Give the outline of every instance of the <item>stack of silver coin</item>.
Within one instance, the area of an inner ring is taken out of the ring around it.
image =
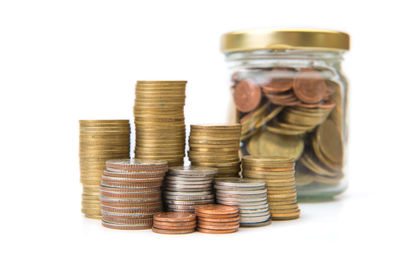
[[[200,205],[211,204],[215,203],[213,191],[213,185],[214,177],[218,171],[218,170],[214,168],[190,166],[178,166],[174,167],[170,167],[164,182],[164,203],[166,210],[178,212],[194,212],[196,207]]]
[[[221,204],[234,206],[238,206],[240,210],[240,226],[247,227],[252,227],[268,225],[271,223],[270,217],[271,219],[267,197],[266,183],[262,180],[249,180],[237,178],[230,179],[218,179],[215,181],[216,197],[217,204]]]

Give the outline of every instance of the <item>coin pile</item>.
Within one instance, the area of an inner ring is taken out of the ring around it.
[[[154,214],[162,211],[161,188],[162,182],[168,167],[167,162],[163,161],[130,159],[124,160],[110,160],[106,162],[106,169],[102,178],[100,188],[100,194],[102,221],[103,226],[114,229],[126,230],[151,229]]]
[[[79,148],[80,164],[80,180],[83,185],[82,204],[82,211],[86,217],[96,219],[101,219],[99,195],[99,188],[100,182],[105,166],[105,161],[110,159],[121,158],[129,158],[130,146],[130,127],[129,120],[80,120],[80,144]]]
[[[267,199],[267,194],[266,183],[262,180],[235,178],[231,179],[220,179],[215,181],[216,197],[216,202],[219,204],[238,206],[240,210],[240,226],[249,227],[262,226],[269,225],[271,222],[270,218],[271,216]]]
[[[223,205],[215,204],[208,205],[198,206],[195,211],[198,219],[198,224],[197,229],[199,232],[215,234],[232,233],[238,231],[240,224],[240,217],[239,208],[234,206]]]
[[[306,187],[297,192],[307,197],[310,192],[324,192],[324,188],[329,190],[335,186],[342,186],[344,149],[345,131],[343,106],[345,103],[343,82],[334,69],[320,66],[311,68],[308,66],[300,66],[292,67],[286,66],[268,66],[254,70],[241,70],[232,74],[232,90],[236,109],[234,122],[239,122],[242,126],[241,141],[243,141],[242,153],[263,157],[288,157],[296,160],[296,178],[298,177],[297,188]]]
[[[268,191],[268,201],[272,220],[286,220],[295,219],[300,216],[300,211],[297,202],[296,184],[294,174],[295,173],[294,166],[294,162],[292,159],[279,157],[270,158],[266,158],[251,156],[243,156],[243,171],[242,175],[247,179],[252,180],[250,179],[265,180]]]
[[[136,95],[134,111],[136,139],[135,150],[135,158],[146,159],[164,160],[168,162],[169,166],[182,165],[185,154],[185,143],[186,137],[184,111],[186,81],[137,81],[136,88]]]
[[[194,232],[196,227],[196,215],[192,213],[176,212],[164,212],[153,215],[153,226],[152,231],[156,233],[165,234],[186,234]]]
[[[208,167],[192,166],[175,166],[170,168],[165,180],[163,194],[165,207],[168,211],[193,212],[198,205],[210,204],[214,203],[214,195],[212,186],[215,174],[217,173],[217,169]]]
[[[217,178],[226,177],[237,177],[240,170],[240,165],[239,152],[240,144],[241,124],[235,124],[233,125],[218,125],[214,126],[198,125],[191,125],[191,131],[189,139],[189,143],[190,147],[189,152],[189,159],[194,166],[214,167],[218,169]]]

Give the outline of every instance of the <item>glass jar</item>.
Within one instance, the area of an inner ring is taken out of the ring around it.
[[[238,122],[242,124],[241,153],[267,157],[281,156],[294,158],[296,162],[296,178],[297,192],[299,200],[319,200],[331,198],[345,190],[347,186],[346,163],[347,127],[346,121],[347,99],[347,82],[341,67],[343,55],[349,48],[349,35],[341,32],[312,30],[269,30],[262,29],[227,33],[222,38],[222,51],[225,53],[230,72],[230,87],[232,91],[232,108],[230,112],[230,122]]]

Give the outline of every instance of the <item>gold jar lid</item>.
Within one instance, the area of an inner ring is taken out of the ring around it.
[[[303,49],[326,50],[349,50],[350,42],[350,37],[347,33],[335,31],[306,29],[282,29],[278,30],[262,29],[253,29],[255,30],[235,31],[224,34],[221,39],[221,50],[226,53],[241,51],[272,49]]]

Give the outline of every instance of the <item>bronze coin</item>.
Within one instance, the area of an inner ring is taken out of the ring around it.
[[[153,227],[160,229],[170,230],[172,229],[177,230],[192,229],[196,228],[196,222],[193,222],[189,224],[188,223],[184,224],[169,223],[153,221]]]
[[[324,80],[320,73],[316,70],[307,68],[303,68],[300,72],[298,72],[295,79],[293,88],[294,92],[299,99],[304,102],[310,104],[319,103],[324,97],[326,93],[327,88]]]
[[[177,212],[164,212],[154,215],[154,220],[168,222],[190,222],[195,220],[196,219],[196,215],[191,213]]]
[[[230,216],[235,215],[239,213],[239,208],[234,206],[223,205],[215,204],[211,204],[209,205],[203,205],[196,208],[196,215],[200,214],[200,216],[205,216],[209,215],[214,216],[212,215]]]
[[[152,230],[153,232],[161,234],[187,234],[192,233],[196,230],[194,228],[192,229],[188,229],[178,230],[180,229],[170,230],[160,229],[153,227]]]
[[[240,83],[236,85],[234,93],[234,101],[238,110],[242,112],[249,112],[253,110],[258,106],[260,102],[262,97],[260,88],[256,83],[249,79],[247,79],[240,82]]]
[[[199,224],[200,222],[209,223],[217,223],[234,222],[239,222],[240,218],[240,216],[238,215],[233,216],[235,217],[227,217],[223,218],[219,217],[199,217],[198,220]]]
[[[271,71],[267,76],[271,78],[270,79],[267,83],[262,86],[263,91],[266,93],[271,92],[273,93],[284,92],[291,89],[293,86],[293,84],[295,73],[293,70],[282,68],[278,69],[275,69]]]
[[[199,221],[198,223],[198,227],[206,229],[210,229],[214,230],[219,229],[217,230],[226,229],[231,229],[239,227],[239,222],[233,222],[215,223],[203,222]]]
[[[216,234],[220,234],[233,233],[238,231],[239,230],[238,228],[226,230],[214,230],[201,228],[197,228],[197,231],[203,233]]]

